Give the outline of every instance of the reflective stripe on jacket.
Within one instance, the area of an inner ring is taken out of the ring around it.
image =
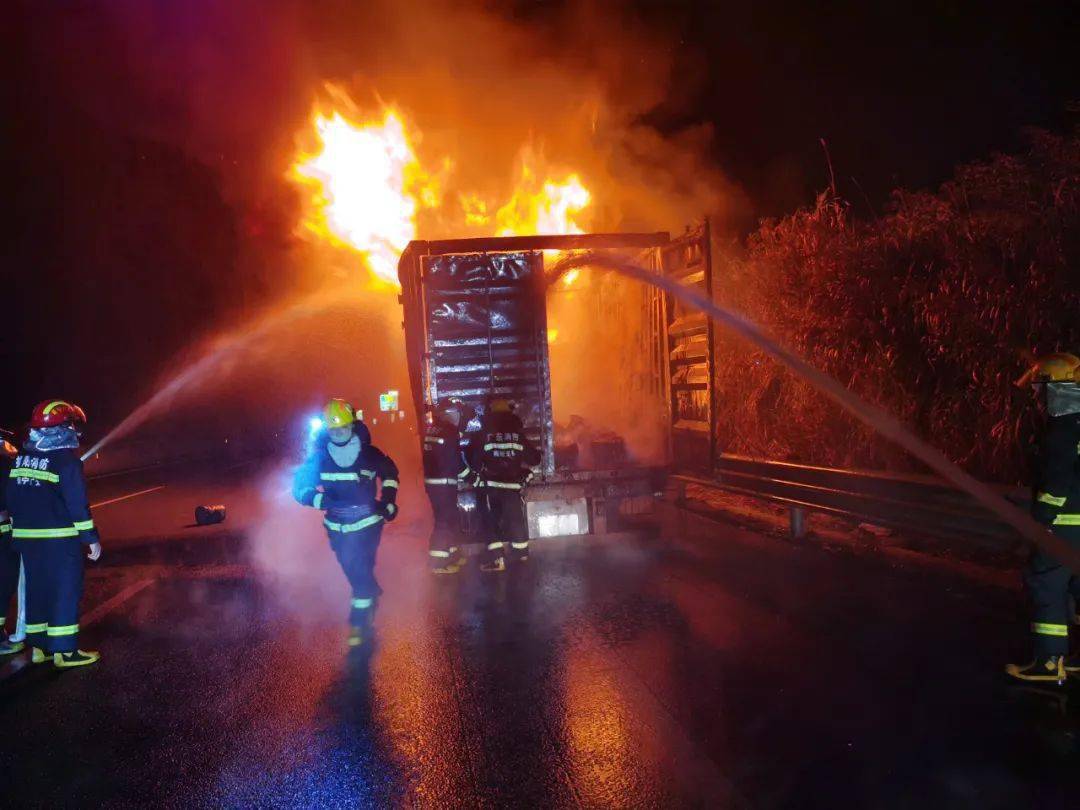
[[[22,451],[13,461],[4,481],[6,507],[11,521],[11,536],[17,540],[33,540],[78,537],[82,543],[97,543],[99,539],[90,511],[82,462],[73,450],[36,451],[27,449]]]
[[[429,485],[456,485],[459,480],[464,480],[470,475],[470,469],[464,459],[460,445],[460,435],[456,427],[446,422],[436,422],[427,426],[423,440],[422,458],[425,483]]]
[[[334,510],[359,507],[372,511],[380,504],[389,506],[395,503],[398,491],[398,469],[389,457],[373,445],[364,444],[354,462],[347,467],[340,467],[329,454],[326,441],[322,441],[313,450],[303,465],[295,471],[293,486],[293,496],[300,504],[329,512],[328,519],[332,519]]]
[[[1050,418],[1040,441],[1034,484],[1035,490],[1032,506],[1032,515],[1039,522],[1049,526],[1080,526],[1080,413]]]
[[[540,454],[528,437],[520,418],[512,413],[489,413],[484,419],[478,432],[472,435],[469,445],[469,461],[487,486],[511,489],[520,489],[530,476],[532,467],[540,462]]]

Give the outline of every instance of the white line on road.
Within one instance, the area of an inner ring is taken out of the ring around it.
[[[157,486],[104,501],[90,505],[91,508],[97,508],[140,496],[164,489],[166,485]]]
[[[94,623],[153,583],[158,580],[150,578],[138,581],[129,586],[92,610],[80,619],[80,626],[85,627]]]
[[[137,581],[115,595],[80,618],[80,627],[85,628],[99,621],[109,613],[158,580],[150,578]],[[29,659],[19,655],[15,660],[0,664],[0,684],[3,684],[29,665]]]

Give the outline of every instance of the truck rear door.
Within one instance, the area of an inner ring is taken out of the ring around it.
[[[504,396],[515,403],[528,435],[542,453],[542,474],[549,477],[554,471],[553,431],[547,341],[543,254],[538,251],[510,253],[477,253],[422,256],[423,308],[426,333],[424,381],[428,403],[456,399],[463,401],[476,415],[463,428],[464,433],[478,429],[485,399],[490,395]]]

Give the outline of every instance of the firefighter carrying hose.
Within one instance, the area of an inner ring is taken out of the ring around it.
[[[433,512],[434,525],[429,544],[429,557],[432,574],[455,574],[463,567],[465,560],[456,544],[459,531],[457,496],[459,486],[463,486],[470,476],[470,469],[464,460],[461,449],[461,436],[459,428],[461,417],[459,409],[451,403],[442,403],[434,408],[423,438],[423,464],[425,487]]]
[[[370,435],[363,423],[357,420],[352,405],[341,399],[331,399],[322,411],[325,430],[316,435],[307,459],[295,474],[293,493],[299,503],[325,512],[324,522],[332,548],[349,582],[352,592],[348,646],[361,646],[372,634],[376,601],[381,591],[373,573],[384,522],[393,521],[397,515],[398,471],[393,461],[370,443]]]
[[[505,545],[509,542],[511,559],[521,564],[528,559],[529,542],[524,500],[524,488],[532,473],[532,467],[540,462],[539,453],[526,436],[522,421],[513,411],[511,403],[506,398],[492,398],[479,431],[470,441],[469,460],[477,473],[483,522],[487,543],[481,570],[496,572],[506,570]]]
[[[21,640],[13,640],[7,631],[6,616],[10,603],[18,587],[20,575],[21,557],[15,549],[11,534],[11,525],[6,508],[5,487],[12,464],[17,454],[17,448],[0,437],[0,657],[15,654],[22,651],[25,645]]]
[[[1047,414],[1047,424],[1041,439],[1033,490],[1032,516],[1072,546],[1080,551],[1080,358],[1069,354],[1052,354],[1040,359],[1017,385],[1031,384],[1042,390]],[[1071,619],[1070,592],[1075,592],[1075,574],[1040,549],[1035,549],[1025,572],[1025,579],[1033,612],[1031,629],[1035,655],[1033,662],[1027,665],[1009,664],[1006,669],[1009,675],[1019,680],[1063,684],[1068,674],[1080,675],[1080,660],[1069,659],[1068,625]]]
[[[101,548],[88,503],[82,463],[75,451],[80,441],[79,431],[86,421],[85,413],[77,406],[59,399],[40,403],[33,411],[29,437],[16,457],[6,483],[6,501],[11,520],[14,546],[21,556],[26,574],[26,638],[32,649],[33,663],[43,663],[51,658],[58,669],[88,665],[100,660],[99,652],[78,650],[79,604],[83,589],[83,557],[98,560]]]

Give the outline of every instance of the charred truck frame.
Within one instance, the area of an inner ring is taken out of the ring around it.
[[[541,451],[541,468],[525,493],[530,538],[604,533],[615,530],[622,504],[633,499],[649,498],[662,489],[667,468],[614,462],[602,469],[566,469],[557,462],[547,332],[547,284],[543,251],[612,250],[630,252],[660,273],[672,275],[712,293],[708,222],[674,241],[665,233],[643,233],[508,237],[411,242],[398,261],[411,392],[418,415],[440,402],[457,401],[463,404],[463,434],[477,430],[488,396],[496,395],[513,401],[531,439]],[[655,377],[669,406],[669,462],[682,469],[712,465],[715,423],[712,390],[712,330],[705,320],[691,322],[676,304],[650,288],[647,294],[650,310],[642,346],[627,349],[647,352],[655,367]]]

